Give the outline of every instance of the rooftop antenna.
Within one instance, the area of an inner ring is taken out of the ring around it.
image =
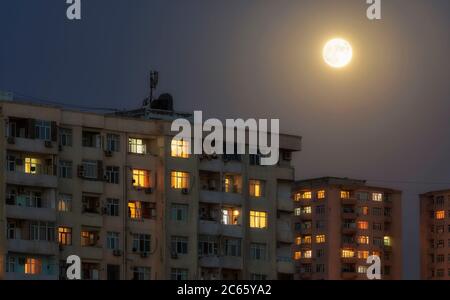
[[[159,72],[155,71],[150,71],[150,91],[149,98],[144,101],[144,105],[143,106],[148,109],[149,109],[154,97],[154,92],[157,87],[159,80]]]

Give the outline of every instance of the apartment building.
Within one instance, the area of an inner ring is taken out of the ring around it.
[[[174,112],[169,103],[150,109],[144,109],[112,114],[100,114],[20,102],[3,99],[0,103],[0,150],[0,165],[4,166],[0,174],[0,230],[6,234],[0,235],[0,279],[65,279],[67,256],[75,254],[82,259],[82,279],[291,279],[295,276],[291,248],[294,239],[292,222],[293,208],[291,192],[295,172],[290,164],[292,152],[300,151],[301,137],[280,135],[280,162],[274,166],[260,166],[260,155],[228,155],[196,156],[188,154],[189,141],[174,141],[170,127],[172,119],[191,116]]]
[[[382,279],[402,279],[401,218],[401,192],[387,188],[368,186],[364,180],[357,180],[345,178],[326,177],[314,179],[303,180],[296,182],[294,192],[294,222],[295,232],[294,259],[296,263],[296,279],[313,280],[348,280],[367,279],[367,258],[372,255],[378,255],[381,260],[381,267]]]
[[[440,191],[433,191],[420,195],[420,239],[421,261],[421,279],[426,280],[450,280],[450,190],[442,190]]]

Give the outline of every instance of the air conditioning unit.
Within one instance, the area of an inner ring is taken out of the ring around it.
[[[117,249],[115,250],[113,250],[113,255],[118,257],[121,256],[122,256],[122,251]]]
[[[148,252],[141,252],[141,258],[146,258],[150,255],[149,254]]]
[[[184,196],[185,195],[189,194],[189,189],[187,188],[183,188],[182,190],[181,188],[181,192]]]
[[[152,194],[153,192],[153,188],[149,187],[150,188],[146,188],[145,191],[146,194]]]
[[[15,137],[11,136],[10,135],[7,139],[8,144],[15,144]]]
[[[104,153],[105,156],[108,157],[112,157],[113,153],[111,150],[105,150]]]
[[[44,142],[44,146],[47,148],[52,148],[52,142],[48,140],[47,140],[45,141]]]
[[[174,259],[178,259],[178,254],[177,253],[173,251],[172,253],[171,251],[171,258]]]

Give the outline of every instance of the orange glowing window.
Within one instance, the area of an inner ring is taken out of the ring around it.
[[[133,185],[134,187],[145,188],[149,188],[150,186],[150,172],[146,170],[134,169],[132,170],[133,176]]]
[[[58,240],[60,245],[65,245],[63,246],[71,245],[72,243],[72,228],[66,227],[59,227],[58,230]]]
[[[268,217],[267,212],[255,211],[250,211],[250,228],[258,228],[263,229],[267,228],[267,221]]]
[[[130,201],[128,204],[129,216],[130,218],[135,220],[138,219],[142,219],[142,203],[138,201]]]
[[[363,207],[361,207],[361,211],[362,215],[363,215],[367,216],[369,213],[369,207],[365,206]]]
[[[357,239],[358,244],[369,244],[369,236],[358,236]]]
[[[369,255],[369,251],[358,251],[357,253],[357,257],[360,259],[367,259]]]
[[[367,230],[369,226],[369,223],[366,221],[358,221],[357,224],[358,229],[365,230]]]
[[[41,273],[42,271],[42,263],[41,259],[32,258],[28,258],[26,259],[25,268],[25,274],[36,275]]]
[[[436,211],[435,213],[435,217],[437,220],[441,220],[445,218],[445,211],[443,210],[439,211]]]
[[[171,174],[171,187],[174,189],[180,189],[189,188],[189,173],[184,172],[172,171]]]
[[[310,236],[305,236],[303,240],[304,243],[307,244],[311,244],[312,242],[312,237]]]
[[[320,244],[321,243],[325,243],[326,239],[325,235],[317,235],[316,238],[316,243]]]
[[[321,190],[317,192],[317,198],[320,199],[324,199],[325,197],[325,191],[323,190]]]
[[[189,146],[189,142],[184,140],[179,140],[173,139],[171,145],[171,155],[172,157],[185,158],[189,158],[189,153],[190,151]]]
[[[374,251],[373,250],[372,255],[380,257],[381,253],[378,251]]]
[[[262,197],[264,194],[264,182],[260,180],[249,180],[249,190],[250,196],[255,197]]]
[[[301,237],[296,237],[295,241],[296,245],[301,245],[302,241]]]
[[[344,258],[352,258],[356,255],[355,254],[354,250],[347,249],[343,249],[341,252],[341,257]]]
[[[348,191],[341,191],[340,193],[341,199],[349,199],[350,197],[350,192]]]
[[[300,260],[301,258],[301,252],[300,251],[296,251],[294,254],[294,259],[296,260]]]

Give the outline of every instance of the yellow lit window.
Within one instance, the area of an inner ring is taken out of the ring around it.
[[[25,274],[36,275],[41,273],[42,271],[42,263],[41,259],[31,258],[26,258],[25,269]]]
[[[325,243],[326,240],[325,235],[317,235],[316,238],[316,243]]]
[[[142,219],[142,203],[138,201],[130,201],[128,204],[129,213],[129,217],[132,219]]]
[[[357,272],[360,274],[367,274],[367,268],[368,270],[367,266],[358,266],[357,268]]]
[[[146,154],[146,145],[143,140],[144,139],[133,138],[129,138],[129,151],[130,153],[141,154]]]
[[[71,245],[72,243],[72,229],[68,227],[59,227],[58,230],[58,240],[60,245]]]
[[[306,192],[301,193],[301,199],[311,199],[312,197],[312,193],[310,191],[306,191]]]
[[[185,158],[189,158],[189,153],[190,151],[189,146],[189,142],[184,140],[177,140],[173,139],[171,145],[171,155],[172,157]]]
[[[369,236],[358,236],[357,238],[357,242],[360,244],[369,244]]]
[[[391,238],[388,236],[384,236],[384,245],[387,246],[391,246]]]
[[[353,258],[355,255],[354,250],[347,249],[343,249],[341,252],[341,257],[346,258]]]
[[[312,212],[312,207],[310,206],[306,206],[302,208],[302,213],[305,214],[311,214]]]
[[[312,258],[312,250],[306,250],[308,251],[304,251],[303,256],[305,258]]]
[[[262,181],[258,180],[250,180],[249,183],[249,188],[250,196],[255,197],[262,197],[264,193],[263,191],[264,187],[264,185]]]
[[[317,192],[317,198],[320,199],[324,199],[325,197],[325,191],[323,190],[321,190]]]
[[[300,260],[301,258],[301,252],[300,251],[296,251],[294,254],[294,259],[296,260]]]
[[[185,172],[172,171],[171,174],[171,187],[174,189],[178,189],[189,188],[189,174]]]
[[[296,237],[295,241],[296,245],[301,245],[302,241],[301,237]]]
[[[30,174],[38,174],[38,169],[41,163],[39,159],[31,158],[25,158],[25,173]]]
[[[146,188],[150,187],[150,181],[149,177],[150,177],[149,171],[145,170],[134,169],[132,170],[133,180],[133,186],[136,187],[142,188]]]
[[[369,226],[369,223],[366,221],[358,221],[357,224],[358,229],[365,230],[367,230]]]
[[[250,211],[250,227],[253,228],[267,228],[267,214],[266,212],[254,211]]]
[[[341,199],[349,199],[350,197],[350,192],[348,191],[341,191],[340,193]]]
[[[373,250],[372,255],[377,256],[381,257],[379,256],[382,254],[378,251],[374,251]]]
[[[357,257],[360,259],[367,259],[369,255],[369,251],[358,251],[357,253]]]
[[[382,193],[372,193],[372,200],[377,202],[381,202],[383,197]]]
[[[311,244],[312,242],[312,237],[308,235],[309,236],[305,236],[304,239],[304,243],[307,244]]]
[[[437,220],[441,220],[445,218],[445,211],[443,210],[439,211],[436,211],[435,213],[435,217]]]
[[[365,206],[363,207],[361,207],[361,211],[362,215],[367,216],[369,213],[369,207]]]

